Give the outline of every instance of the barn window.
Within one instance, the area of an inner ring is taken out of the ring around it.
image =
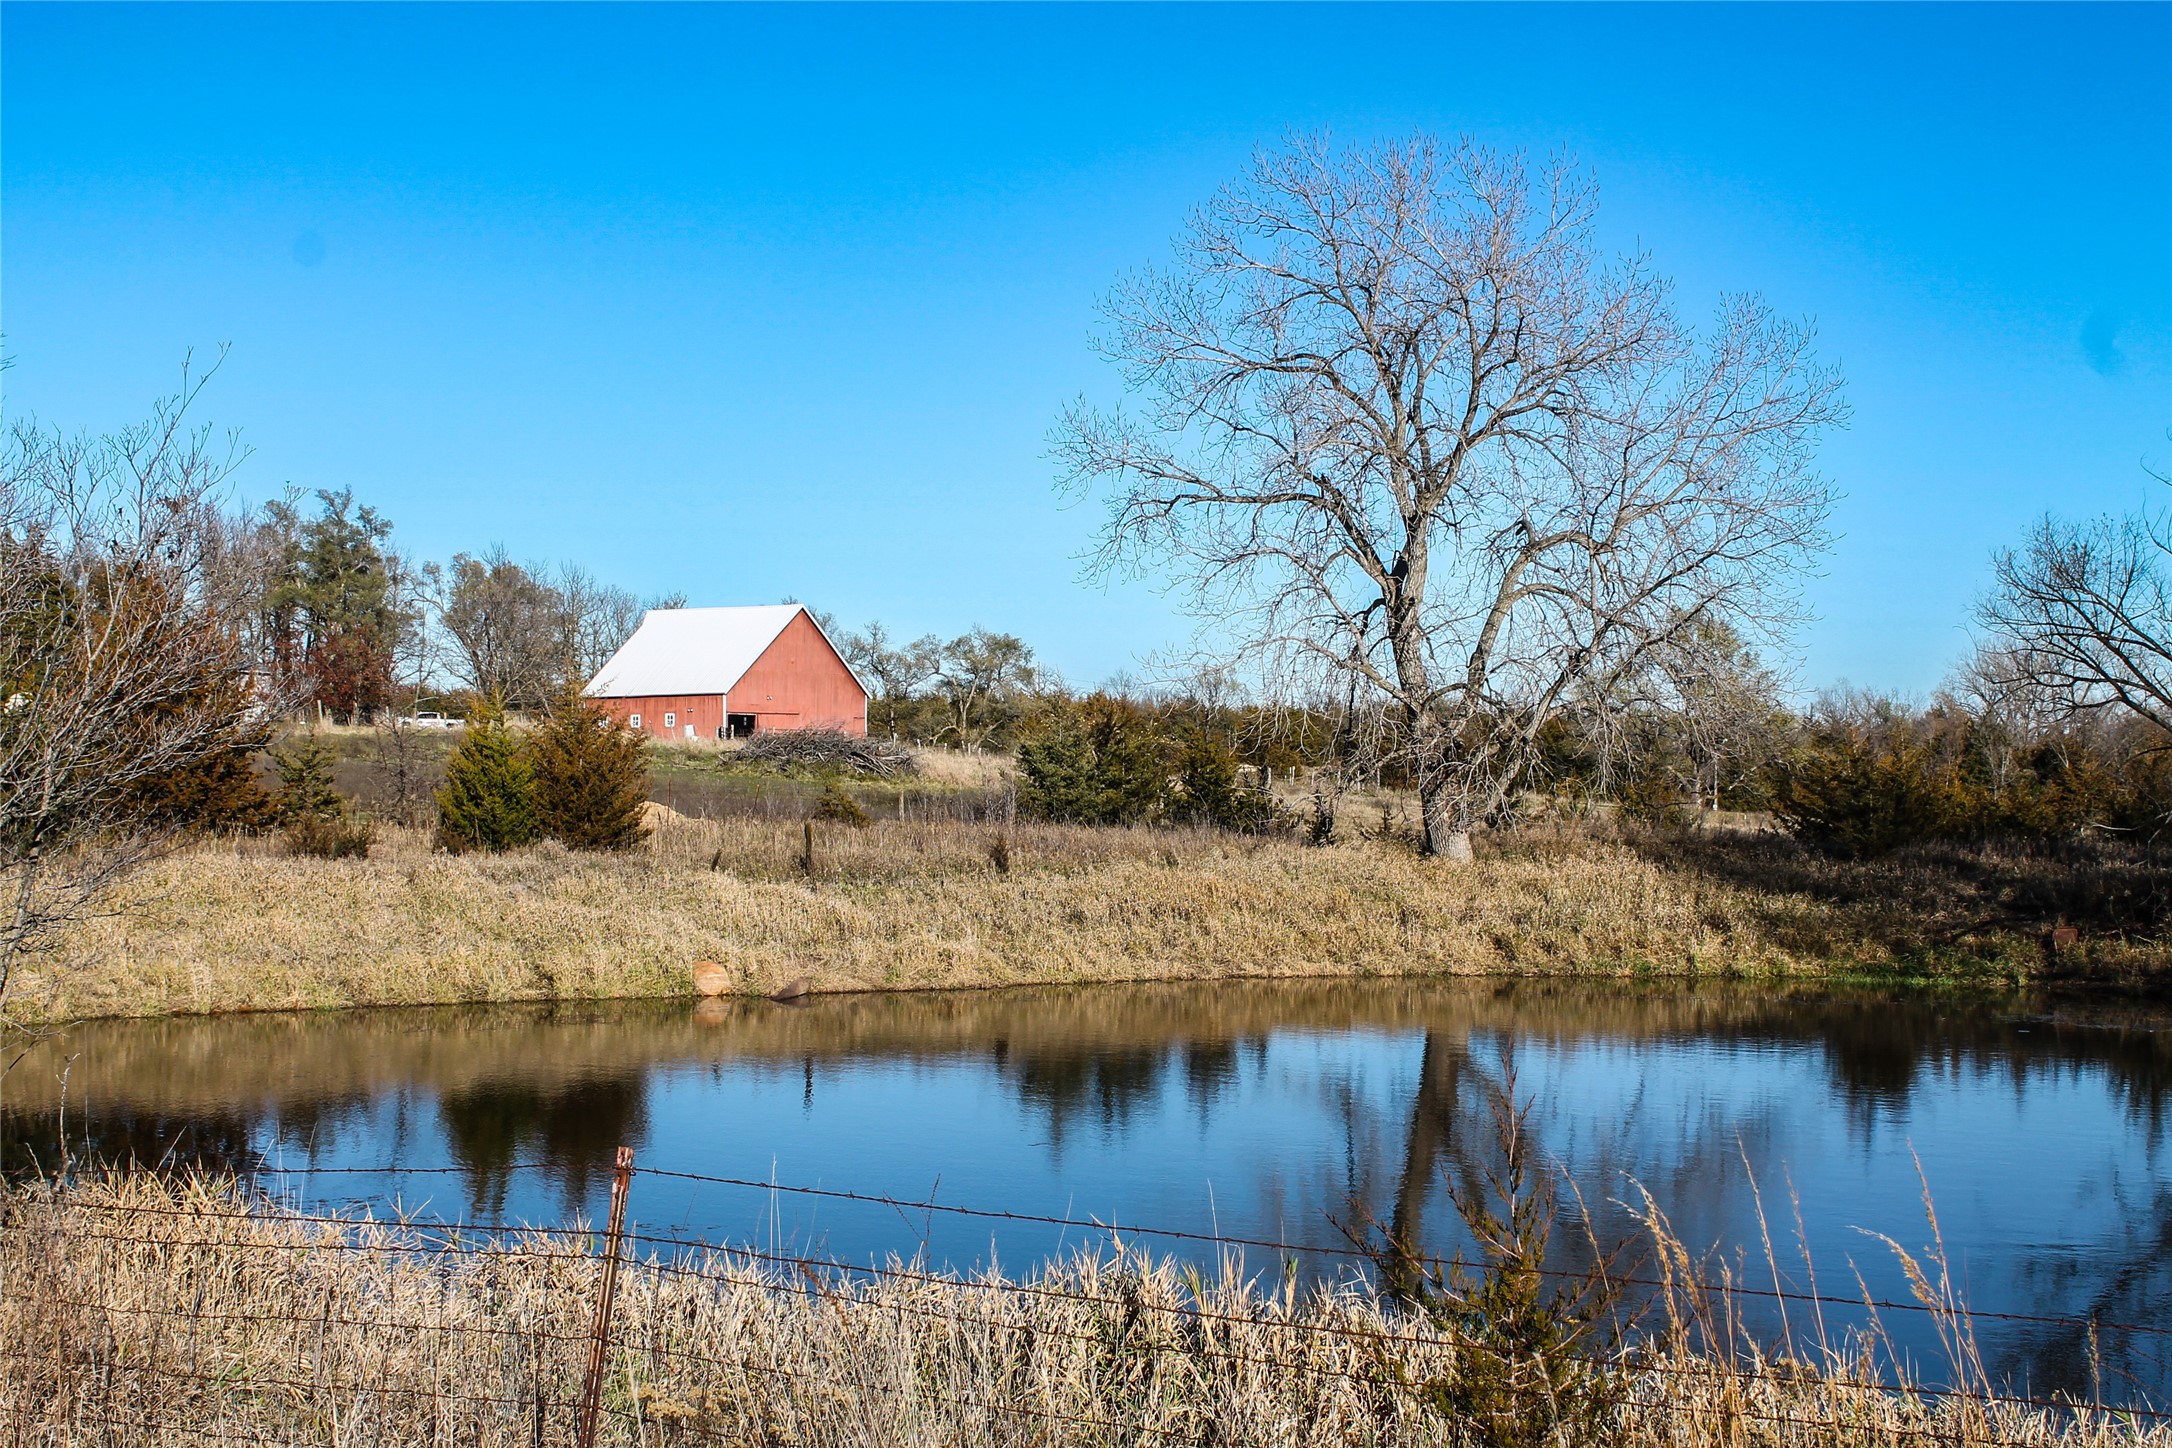
[[[676,728],[676,722],[675,713],[667,711],[664,715],[664,728],[668,731]]]
[[[641,728],[643,723],[641,714],[637,712],[629,715],[629,726],[637,730]]]

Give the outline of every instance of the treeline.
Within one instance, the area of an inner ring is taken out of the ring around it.
[[[569,563],[552,568],[516,563],[500,548],[454,555],[448,563],[416,562],[393,547],[391,521],[347,492],[320,491],[307,503],[295,495],[217,522],[221,576],[266,694],[341,722],[356,723],[439,698],[460,712],[492,698],[513,711],[538,710],[572,683],[584,683],[632,633],[647,607],[684,605],[678,596],[643,601]]]
[[[1997,840],[2068,841],[2090,836],[2156,844],[2172,816],[2172,758],[2161,730],[2133,716],[2038,717],[2002,710],[1946,690],[1925,709],[1873,697],[1843,696],[1827,700],[1797,724],[1789,745],[1763,772],[1765,801],[1777,822],[1802,839],[1838,854],[1861,857],[1928,840],[1975,843]]]
[[[0,737],[27,732],[77,735],[41,720],[79,696],[90,711],[121,695],[157,701],[151,719],[168,735],[195,715],[208,716],[187,749],[166,745],[129,771],[108,767],[107,819],[129,822],[143,840],[210,828],[279,832],[292,852],[331,857],[368,853],[374,821],[332,785],[332,755],[312,732],[276,741],[282,721],[378,723],[379,814],[436,828],[448,849],[497,849],[550,836],[574,847],[617,847],[638,839],[648,774],[638,742],[622,739],[578,691],[652,607],[568,564],[551,569],[513,563],[501,549],[419,565],[392,547],[390,520],[345,492],[319,492],[308,507],[296,496],[237,513],[208,496],[223,473],[186,460],[166,463],[165,497],[127,497],[119,511],[135,515],[124,540],[97,545],[118,558],[157,555],[168,580],[131,561],[130,576],[146,619],[171,616],[181,637],[216,643],[215,657],[198,658],[147,633],[142,647],[85,655],[80,680],[52,679],[0,727]],[[476,723],[447,759],[442,787],[412,731],[392,727],[394,716],[432,699]],[[39,463],[38,434],[21,435],[8,482],[19,498],[33,481],[49,496],[67,496],[67,461]],[[119,477],[130,435],[99,441],[113,456],[90,461]],[[75,544],[92,586],[113,570]],[[508,708],[537,717],[531,735],[504,728]]]
[[[931,633],[906,642],[893,641],[880,621],[857,631],[842,631],[827,613],[814,614],[869,691],[868,724],[869,732],[911,744],[952,746],[969,751],[1014,749],[1021,729],[1049,697],[1062,694],[1060,682],[1040,666],[1031,648],[1016,636],[978,627],[946,642]]]
[[[1769,814],[1775,825],[1828,852],[1859,859],[1920,842],[2069,841],[2089,836],[2155,844],[2172,818],[2172,762],[2162,730],[2131,716],[2066,717],[1972,696],[1964,686],[1948,685],[1924,705],[1863,692],[1831,693],[1800,712],[1775,708],[1724,764],[1716,794],[1700,788],[1695,719],[1654,715],[1634,720],[1622,747],[1609,758],[1597,743],[1564,727],[1534,766],[1525,803],[1570,809],[1612,807],[1628,818],[1657,825],[1684,825],[1713,809]]]
[[[1791,708],[1783,680],[1727,628],[1687,628],[1631,693],[1577,698],[1534,739],[1517,788],[1492,824],[1504,828],[1536,815],[1610,815],[1658,827],[1683,827],[1720,812],[1763,815],[1802,840],[1833,853],[1866,857],[1917,842],[2060,841],[2088,836],[2154,842],[2172,817],[2172,757],[2164,731],[2130,711],[2073,711],[2030,685],[2014,659],[1986,653],[1965,666],[1926,705],[1846,690]],[[1332,839],[1347,796],[1363,788],[1410,789],[1412,752],[1391,708],[1358,695],[1271,707],[1249,700],[1226,671],[1208,670],[1180,687],[1072,692],[1036,666],[1032,649],[1015,637],[980,630],[947,643],[930,636],[896,646],[881,626],[833,635],[871,688],[870,730],[910,743],[997,749],[1017,755],[1019,810],[1037,818],[1086,824],[1193,823]],[[1269,790],[1278,776],[1298,784]]]
[[[1782,680],[1724,625],[1687,626],[1627,684],[1572,697],[1529,742],[1518,782],[1490,823],[1501,828],[1538,813],[1605,814],[1667,827],[1721,811],[1762,813],[1806,842],[1842,855],[1872,855],[1918,841],[2069,840],[2088,835],[2153,842],[2172,813],[2172,767],[2164,763],[2164,730],[2129,709],[2074,710],[2030,682],[2026,660],[1986,653],[1924,705],[1859,694],[1832,694],[1805,708],[1790,708]],[[1210,669],[1175,687],[1072,691],[1019,636],[990,629],[897,641],[880,622],[849,630],[818,610],[816,616],[870,689],[869,731],[907,744],[1015,754],[1020,811],[1041,819],[1088,824],[1185,823],[1333,840],[1347,795],[1362,787],[1414,788],[1414,750],[1388,701],[1360,693],[1270,706],[1249,698],[1226,670]],[[364,721],[435,698],[462,713],[494,707],[541,714],[579,688],[636,628],[646,608],[684,606],[678,595],[644,602],[573,565],[523,566],[498,549],[419,565],[392,547],[390,521],[347,493],[319,492],[307,507],[291,496],[248,515],[213,520],[216,585],[229,591],[268,696],[339,721]],[[163,819],[259,824],[285,817],[238,759],[228,757],[145,785]],[[1268,784],[1302,770],[1302,789],[1271,791]]]
[[[1701,621],[1680,629],[1632,675],[1570,696],[1528,743],[1500,809],[1484,823],[1503,829],[1540,817],[1610,817],[1664,830],[1691,827],[1724,812],[1764,820],[1825,853],[1863,859],[1918,844],[2069,843],[2085,840],[2158,847],[2172,824],[2172,730],[2143,693],[2077,686],[2070,661],[1994,639],[1965,661],[1925,703],[1845,688],[1794,704],[1784,679],[1727,626]],[[1390,700],[1360,692],[1272,705],[1253,700],[1226,669],[1209,669],[1172,688],[1112,687],[1081,695],[1035,667],[1032,650],[1016,638],[979,631],[945,645],[930,636],[899,648],[876,626],[838,637],[871,686],[870,727],[910,742],[997,748],[1016,753],[1019,811],[1041,819],[1088,824],[1186,823],[1335,841],[1351,795],[1367,789],[1415,790],[1419,750]]]
[[[391,726],[380,728],[374,773],[386,788],[369,811],[335,785],[335,754],[315,727],[296,730],[268,750],[269,774],[256,768],[261,735],[149,779],[139,789],[135,815],[153,829],[182,832],[216,829],[278,833],[289,853],[330,858],[367,857],[380,817],[435,828],[438,845],[455,853],[507,850],[548,838],[575,849],[621,849],[644,839],[650,770],[643,742],[570,686],[553,699],[530,730],[512,729],[502,708],[486,700],[470,710],[468,726],[443,761],[442,780],[431,787],[414,732]]]
[[[1530,785],[1560,805],[1607,802],[1631,818],[1676,825],[1717,809],[1764,812],[1789,833],[1831,853],[1862,858],[1920,842],[2069,841],[2087,837],[2155,844],[2172,818],[2172,734],[2137,710],[2093,700],[2080,706],[2044,674],[2042,660],[1994,645],[1980,649],[1924,704],[1861,691],[1832,691],[1801,710],[1786,707],[1778,680],[1725,631],[1705,630],[1694,640],[1666,695],[1603,711],[1566,711],[1534,757]]]
[[[1866,856],[1921,840],[2156,839],[2172,810],[2165,728],[2145,710],[2075,694],[2042,677],[2046,649],[1981,655],[1927,705],[1850,694],[1791,709],[1781,679],[1724,625],[1702,620],[1681,627],[1611,684],[1586,679],[1519,748],[1514,785],[1487,823],[1502,827],[1537,813],[1600,814],[1676,826],[1719,811],[1761,812],[1804,840],[1837,853]],[[239,515],[209,507],[204,495],[220,473],[192,462],[167,509],[193,562],[142,606],[145,620],[158,618],[156,597],[186,597],[193,637],[225,639],[172,686],[167,714],[236,716],[245,697],[278,716],[379,722],[431,699],[455,713],[556,715],[653,607],[684,606],[679,595],[643,601],[572,564],[524,566],[497,549],[419,564],[394,547],[390,520],[344,491],[291,496]],[[1015,754],[1020,810],[1042,819],[1089,824],[1184,823],[1335,839],[1344,802],[1359,788],[1413,789],[1436,748],[1420,747],[1386,696],[1354,687],[1270,705],[1247,695],[1227,669],[1206,669],[1178,687],[1071,690],[1019,636],[985,628],[898,641],[878,622],[853,631],[815,614],[870,689],[869,731],[907,744]],[[354,840],[309,822],[331,816],[260,780],[250,758],[266,739],[261,726],[222,723],[169,768],[142,770],[116,808],[169,828],[278,825],[334,850]],[[401,786],[406,814],[449,821],[448,845],[517,839],[529,805],[512,809],[513,825],[462,824],[462,807]],[[2072,540],[2049,539],[2037,548],[2047,558],[2071,556]],[[33,590],[18,613],[33,621],[44,606]],[[1491,724],[1476,731],[1491,748],[1507,731]],[[1269,786],[1302,770],[1300,788]]]

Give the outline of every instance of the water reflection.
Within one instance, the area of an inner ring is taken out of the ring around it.
[[[575,1210],[608,1175],[617,1146],[646,1136],[644,1084],[639,1074],[584,1077],[569,1082],[540,1084],[530,1079],[507,1077],[489,1079],[442,1094],[437,1105],[447,1152],[465,1170],[470,1216],[494,1221],[504,1215],[516,1161],[540,1161],[562,1192],[568,1211]]]
[[[50,1116],[9,1107],[0,1111],[0,1160],[11,1179],[34,1178],[55,1173],[63,1162],[62,1141],[75,1159],[104,1162],[132,1169],[198,1170],[216,1175],[250,1175],[261,1171],[264,1159],[254,1144],[257,1122],[237,1111],[172,1112],[125,1102],[105,1107],[89,1118],[80,1108],[72,1125],[58,1108]]]
[[[1889,1252],[1859,1228],[1924,1243],[1919,1158],[1970,1300],[1979,1310],[2172,1321],[2172,1169],[2164,1155],[2172,1032],[2152,1009],[1940,1002],[1861,995],[1552,984],[1311,982],[822,999],[798,1008],[731,1002],[472,1008],[83,1026],[38,1046],[0,1083],[0,1158],[11,1173],[48,1169],[62,1153],[254,1173],[310,1199],[388,1201],[484,1220],[539,1220],[598,1210],[615,1146],[633,1143],[648,1166],[1275,1240],[1312,1248],[1348,1245],[1337,1223],[1371,1221],[1442,1252],[1463,1240],[1447,1185],[1479,1198],[1499,1165],[1498,1103],[1513,1093],[1542,1156],[1566,1165],[1592,1212],[1602,1252],[1639,1237],[1632,1210],[1647,1189],[1687,1242],[1721,1252],[1753,1283],[1853,1296],[1856,1271],[1881,1297],[1906,1294]],[[1022,1261],[1093,1239],[1091,1232],[988,1224],[650,1178],[638,1184],[635,1213],[652,1225],[854,1257],[924,1249],[959,1265]],[[2103,1334],[2093,1363],[2086,1328],[1985,1320],[1982,1337],[1995,1371],[2040,1390],[2087,1390],[2096,1372],[2172,1387],[2153,1340]],[[390,1165],[449,1169],[454,1191],[370,1170]],[[1565,1266],[1596,1249],[1573,1232],[1556,1238]],[[270,1176],[308,1166],[345,1168],[340,1177]]]

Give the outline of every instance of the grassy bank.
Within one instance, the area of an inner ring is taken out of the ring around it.
[[[1212,833],[880,819],[865,829],[816,826],[813,875],[803,870],[801,824],[757,817],[702,820],[665,816],[648,846],[621,856],[574,855],[548,845],[500,857],[444,855],[422,833],[383,826],[368,860],[290,858],[267,838],[205,842],[162,861],[137,878],[116,911],[85,923],[19,975],[9,1009],[20,1020],[363,1005],[686,995],[693,961],[722,962],[738,992],[763,994],[804,976],[820,991],[1209,978],[1511,974],[1845,976],[2014,983],[2046,972],[2131,986],[2152,982],[2162,953],[2150,939],[2105,929],[2048,963],[2039,939],[2049,907],[2027,895],[2030,863],[1905,861],[1845,868],[1821,864],[1782,841],[1638,841],[1545,832],[1489,841],[1475,867],[1443,866],[1379,838],[1323,848]],[[2099,869],[2096,894],[2156,888]]]
[[[1517,1442],[1656,1448],[1675,1445],[2168,1445],[2172,1430],[2094,1412],[2075,1415],[1991,1399],[1978,1389],[1943,1395],[1877,1386],[1857,1350],[1772,1358],[1740,1345],[1722,1359],[1692,1346],[1726,1309],[1681,1293],[1642,1350],[1593,1362],[1483,1383],[1497,1348],[1351,1287],[1278,1291],[1233,1273],[1207,1280],[1145,1256],[1073,1259],[1025,1280],[951,1278],[902,1264],[883,1274],[804,1273],[748,1254],[707,1253],[633,1262],[621,1276],[599,1442],[610,1444],[926,1445],[1029,1444],[1415,1445],[1497,1440],[1510,1423]],[[292,1217],[225,1186],[145,1178],[14,1194],[0,1230],[0,1422],[24,1444],[233,1442],[506,1445],[568,1442],[599,1271],[592,1238],[558,1235],[458,1244],[403,1228]],[[1539,1382],[1570,1383],[1591,1412],[1575,1429],[1538,1430]]]

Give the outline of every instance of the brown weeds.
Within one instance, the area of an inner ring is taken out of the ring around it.
[[[659,809],[651,842],[629,854],[573,854],[548,844],[499,856],[446,856],[422,832],[382,826],[367,859],[288,858],[261,839],[202,843],[147,870],[115,913],[83,924],[19,981],[8,1010],[18,1020],[336,1006],[686,995],[693,960],[723,961],[751,996],[803,975],[820,991],[1221,978],[1515,974],[1812,976],[1931,967],[2015,979],[2036,968],[2038,945],[2014,929],[1954,937],[1915,898],[1841,893],[1789,880],[1781,868],[1724,874],[1701,846],[1668,853],[1648,843],[1553,831],[1497,840],[1474,867],[1442,866],[1384,838],[1324,847],[1207,832],[887,818],[878,809],[864,830],[815,822],[810,867],[805,819],[691,819]],[[2112,947],[2153,966],[2155,945],[2091,942],[2077,960]]]
[[[1069,1259],[1027,1279],[955,1278],[900,1263],[877,1275],[791,1271],[749,1254],[709,1252],[629,1263],[621,1278],[601,1441],[612,1444],[918,1445],[1029,1444],[1417,1445],[1469,1442],[1472,1429],[1412,1385],[1455,1380],[1462,1346],[1451,1327],[1388,1306],[1356,1286],[1266,1288],[1230,1267],[1209,1276],[1140,1254]],[[599,1266],[592,1238],[541,1233],[462,1243],[400,1224],[301,1218],[223,1183],[142,1176],[15,1192],[0,1239],[0,1422],[20,1444],[266,1442],[375,1448],[424,1443],[525,1445],[567,1442]],[[2172,1430],[2097,1410],[2063,1411],[1883,1383],[1847,1365],[1700,1353],[1680,1337],[1594,1365],[1620,1382],[1607,1419],[1581,1440],[1640,1448],[1698,1445],[2072,1445],[2172,1445]]]
[[[1456,871],[1382,843],[1320,848],[1211,833],[879,819],[862,829],[815,823],[810,870],[804,821],[684,819],[660,814],[651,843],[625,855],[574,855],[549,844],[500,856],[435,853],[423,833],[383,827],[367,860],[285,858],[254,839],[202,845],[147,870],[120,912],[87,923],[19,983],[10,1011],[25,1019],[408,1003],[684,995],[693,960],[722,961],[752,995],[804,974],[825,991],[1158,979],[1526,972],[1783,974],[1824,968],[1828,959],[1794,941],[1848,939],[1847,910],[1674,875],[1624,845],[1597,843],[1567,858],[1511,853]]]

